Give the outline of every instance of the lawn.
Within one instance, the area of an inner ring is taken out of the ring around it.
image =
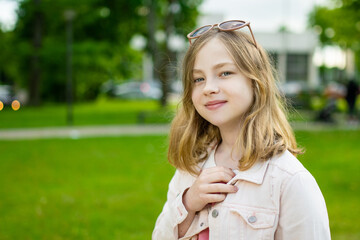
[[[172,120],[174,109],[176,108],[175,104],[165,108],[161,108],[158,102],[153,100],[123,100],[117,99],[111,100],[101,99],[95,102],[78,103],[73,106],[73,125],[77,126],[92,125],[109,125],[122,124],[153,123],[168,123]],[[14,111],[9,107],[5,107],[0,113],[0,129],[41,127],[60,126],[67,126],[67,106],[64,104],[46,104],[40,107],[22,106],[19,111]]]
[[[360,198],[360,130],[355,131],[339,131],[317,132],[297,132],[296,136],[299,143],[306,148],[306,153],[299,157],[304,166],[314,175],[322,191],[326,201],[328,209],[333,240],[360,240],[360,222],[356,220],[360,214],[360,207],[359,209]]]
[[[169,123],[172,119],[178,103],[171,102],[167,108],[161,108],[158,102],[153,100],[132,100],[110,99],[100,99],[94,102],[76,103],[73,107],[73,126],[104,125],[131,124],[138,124]],[[67,106],[64,104],[48,104],[39,107],[23,106],[17,111],[13,111],[10,107],[6,106],[3,110],[0,110],[0,129],[22,128],[67,126]],[[309,110],[298,110],[292,109],[288,117],[290,121],[298,122],[311,121],[315,119],[317,113]],[[337,114],[344,117],[344,114]]]
[[[157,216],[160,212],[166,197],[167,186],[174,170],[166,161],[167,136],[147,136],[145,137],[132,137],[40,140],[24,141],[0,141],[0,150],[2,154],[0,165],[0,239],[145,239],[149,239]],[[299,143],[307,149],[306,154],[300,157],[304,165],[313,173],[324,194],[328,208],[333,240],[351,240],[360,239],[360,224],[358,220],[360,213],[360,183],[359,179],[360,167],[360,131],[323,131],[321,132],[296,132]]]

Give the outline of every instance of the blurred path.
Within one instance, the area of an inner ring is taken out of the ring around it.
[[[350,124],[343,122],[345,123],[333,123],[313,122],[290,122],[291,125],[296,132],[296,130],[303,131],[325,131],[344,130],[350,131],[353,130],[360,130],[360,124]]]
[[[117,136],[121,136],[152,135],[164,135],[168,133],[171,125],[109,125],[107,126],[88,126],[66,127],[55,127],[39,128],[17,129],[12,129],[0,130],[0,140],[9,140],[32,139],[60,138],[70,138],[75,139],[85,137]]]
[[[8,129],[0,130],[0,140],[10,140],[33,139],[63,138],[69,138],[76,139],[85,137],[122,136],[160,135],[164,135],[168,134],[170,127],[169,123],[162,125],[119,125],[97,126],[88,126],[66,127],[29,128],[27,129]],[[313,122],[293,122],[291,124],[295,130],[312,131],[350,130],[360,130],[360,124],[354,125],[338,125]]]

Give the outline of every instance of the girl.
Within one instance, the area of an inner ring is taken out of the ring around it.
[[[183,80],[184,90],[181,107],[172,123],[168,156],[169,162],[177,168],[176,172],[169,185],[167,199],[162,212],[158,218],[152,236],[154,240],[173,239],[210,239],[227,240],[244,239],[248,240],[263,239],[307,239],[330,239],[329,222],[325,203],[321,192],[315,180],[294,155],[302,152],[297,147],[294,135],[286,119],[281,97],[276,87],[273,71],[266,53],[256,42],[248,22],[233,20],[218,24],[205,26],[195,30],[188,35],[190,46],[184,59],[183,68]],[[237,30],[246,26],[250,28],[251,36]]]

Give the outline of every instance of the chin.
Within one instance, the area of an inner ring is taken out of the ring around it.
[[[212,119],[208,120],[210,119],[206,119],[209,123],[217,127],[219,127],[224,124],[222,121],[220,121]]]

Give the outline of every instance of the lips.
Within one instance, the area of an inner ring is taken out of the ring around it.
[[[223,100],[213,100],[215,101],[210,101],[205,104],[205,107],[210,110],[214,110],[219,108],[223,106],[227,101]]]

